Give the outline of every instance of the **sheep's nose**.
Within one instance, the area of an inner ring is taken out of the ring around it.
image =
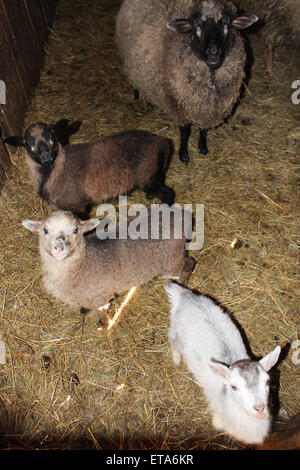
[[[208,47],[208,53],[213,56],[218,54],[219,53],[219,49],[217,45],[214,43],[210,43]]]

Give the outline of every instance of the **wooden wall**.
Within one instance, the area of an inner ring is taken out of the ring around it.
[[[54,18],[57,0],[0,0],[0,81],[0,126],[3,136],[12,135],[20,135],[23,131],[25,114],[32,98],[35,88],[39,82],[40,74],[43,62],[45,43]],[[5,172],[11,163],[4,145],[0,140],[0,192],[5,178]],[[3,105],[3,81],[6,89],[5,97],[7,101]]]

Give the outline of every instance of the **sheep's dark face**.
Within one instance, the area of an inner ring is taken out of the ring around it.
[[[58,153],[59,144],[58,137],[61,132],[67,127],[69,120],[65,119],[59,121],[55,124],[49,126],[43,123],[36,123],[29,126],[25,133],[24,137],[13,136],[5,138],[3,142],[13,146],[21,146],[25,147],[28,154],[34,161],[43,166],[49,166],[53,164]]]
[[[168,28],[178,33],[191,35],[191,46],[194,52],[200,60],[204,61],[210,69],[215,70],[222,66],[224,60],[228,52],[231,48],[234,42],[234,29],[245,29],[259,19],[253,14],[245,14],[241,16],[235,17],[233,10],[228,9],[213,16],[207,16],[197,9],[193,11],[189,18],[185,19],[178,19],[171,21],[167,24]]]
[[[24,144],[27,152],[33,160],[42,165],[47,166],[53,164],[58,152],[58,141],[57,137],[55,133],[51,127],[41,123],[37,123],[32,125],[26,130],[24,138]]]

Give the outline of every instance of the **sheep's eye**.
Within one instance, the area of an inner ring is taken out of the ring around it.
[[[45,235],[49,234],[48,233],[48,229],[46,228],[43,229]]]
[[[78,232],[78,228],[76,227],[73,231],[74,234],[77,234]]]
[[[237,390],[237,387],[235,385],[231,385],[232,390],[235,391]]]

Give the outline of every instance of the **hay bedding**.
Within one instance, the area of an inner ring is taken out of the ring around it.
[[[0,229],[1,259],[0,312],[1,338],[7,345],[7,363],[0,366],[0,410],[1,448],[88,449],[235,449],[244,447],[212,428],[203,395],[184,366],[176,367],[172,363],[167,337],[169,309],[161,278],[139,288],[116,325],[109,332],[97,331],[95,312],[83,319],[77,312],[47,296],[41,285],[37,239],[19,224],[23,218],[39,219],[53,210],[34,193],[28,178],[22,149],[12,157],[13,164],[0,201]],[[250,37],[255,59],[247,87],[233,117],[221,127],[209,133],[209,157],[198,156],[196,129],[191,139],[191,165],[186,169],[175,155],[166,182],[175,189],[178,203],[203,203],[205,207],[205,243],[203,249],[191,254],[199,261],[188,286],[216,298],[233,313],[245,331],[254,354],[262,356],[278,344],[282,346],[299,338],[300,320],[298,303],[299,285],[299,202],[297,160],[300,150],[299,106],[291,104],[291,82],[299,78],[300,70],[296,52],[276,50],[274,74],[271,78],[264,74],[261,45],[254,37]],[[60,0],[48,47],[44,71],[26,120],[28,124],[40,120],[50,123],[62,118],[83,121],[80,129],[70,140],[75,143],[103,136],[128,128],[146,129],[171,138],[178,149],[178,129],[160,113],[133,101],[130,87],[122,75],[114,40],[114,21],[120,1]],[[291,349],[280,365],[280,408],[289,416],[299,412],[299,366],[293,364]],[[130,201],[148,203],[141,192],[131,195]]]

